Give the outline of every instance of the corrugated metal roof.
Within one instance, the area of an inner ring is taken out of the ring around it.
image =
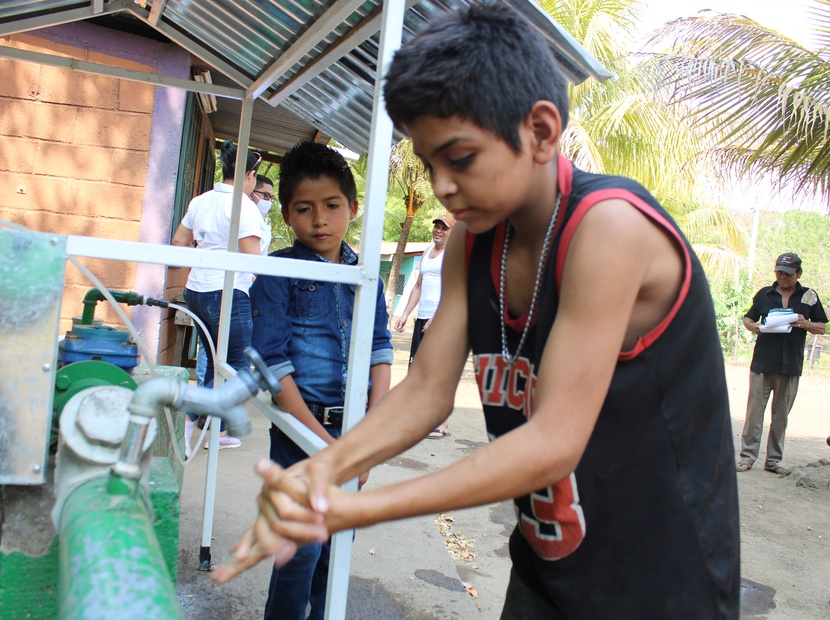
[[[260,98],[292,114],[267,113],[257,101],[252,142],[282,152],[301,133],[298,118],[361,154],[368,150],[382,0],[109,0],[97,0],[103,13],[125,11],[138,17],[240,86],[261,90]],[[0,4],[0,36],[12,32],[93,17],[95,0],[6,0]],[[591,76],[601,80],[612,76],[531,0],[506,0],[544,33],[570,82],[579,83]],[[411,39],[434,15],[471,4],[471,0],[407,0],[403,40]],[[214,121],[235,136],[238,125],[239,103],[223,101]],[[278,127],[284,127],[287,133],[282,143],[276,134]],[[214,82],[222,82],[214,72]]]
[[[250,146],[257,150],[266,150],[282,155],[302,140],[313,140],[327,142],[330,135],[303,120],[283,106],[272,106],[262,99],[258,99],[254,103],[251,127]],[[238,135],[241,111],[241,101],[225,98],[217,98],[217,111],[210,114],[209,119],[217,138],[235,140]],[[225,86],[235,86],[236,84],[226,77],[220,74],[211,76],[214,83]]]

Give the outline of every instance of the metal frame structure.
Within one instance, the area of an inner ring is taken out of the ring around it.
[[[261,97],[275,106],[294,98],[296,94],[380,30],[374,81],[368,146],[369,164],[358,265],[350,266],[312,262],[302,264],[304,276],[325,281],[354,284],[357,288],[345,402],[344,431],[354,426],[365,413],[376,296],[379,283],[380,249],[387,184],[388,158],[393,138],[392,122],[383,112],[380,79],[406,34],[405,15],[418,4],[417,23],[424,23],[433,13],[470,4],[463,0],[337,0],[326,4],[321,15],[253,79],[235,64],[173,25],[166,12],[185,11],[182,0],[91,0],[86,4],[77,0],[22,0],[10,19],[0,6],[0,37],[127,11],[241,85],[241,89],[170,77],[0,46],[0,57],[24,61],[240,100],[242,104],[236,167],[242,169],[248,149],[254,100]],[[69,235],[66,245],[66,255],[157,264],[225,270],[224,290],[217,347],[216,385],[236,373],[226,363],[234,271],[279,276],[296,275],[296,261],[237,253],[236,241],[229,241],[227,252],[210,252],[186,248]],[[591,76],[603,81],[611,75],[531,0],[511,3],[546,33],[567,77],[576,84]],[[334,536],[326,608],[326,618],[345,618],[352,537],[349,531]],[[323,448],[325,443],[291,416],[265,402],[255,399],[255,406],[309,454]],[[202,537],[202,548],[210,549],[218,457],[219,425],[214,425],[209,444]],[[243,175],[236,175],[229,240],[236,240],[240,217]],[[358,23],[344,35],[333,36],[349,18]],[[342,140],[349,147],[359,146],[354,141]],[[249,0],[240,0],[235,4],[255,5]],[[357,489],[354,479],[345,488]],[[340,139],[329,127],[327,132]]]

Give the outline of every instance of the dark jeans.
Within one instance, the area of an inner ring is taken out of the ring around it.
[[[288,563],[280,568],[272,570],[264,616],[264,620],[305,620],[307,607],[310,602],[311,608],[308,616],[309,620],[320,620],[324,618],[330,550],[330,540],[325,543],[314,543],[302,546]],[[270,430],[271,441],[270,459],[284,468],[288,467],[306,458],[307,454],[273,424]],[[341,427],[327,425],[324,427],[335,439],[341,435]]]
[[[234,288],[233,294],[227,357],[227,363],[236,370],[249,369],[249,363],[243,351],[251,344],[252,318],[250,301],[248,295]],[[222,296],[222,291],[196,292],[186,288],[184,294],[187,306],[207,327],[211,340],[217,344]],[[197,331],[201,345],[207,353],[207,363],[204,380],[205,387],[213,387],[214,379],[214,361],[202,330],[197,325]],[[196,419],[195,415],[187,414],[192,419]]]
[[[409,362],[410,367],[413,362],[416,353],[425,334],[423,328],[430,319],[424,319],[416,318],[413,329],[413,335],[411,343]]]

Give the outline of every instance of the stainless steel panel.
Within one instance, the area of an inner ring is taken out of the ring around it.
[[[44,484],[52,415],[60,305],[64,284],[66,238],[62,236],[0,229],[0,484],[31,485]]]

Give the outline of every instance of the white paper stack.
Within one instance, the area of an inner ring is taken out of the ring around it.
[[[798,315],[794,313],[778,313],[776,314],[768,315],[765,320],[765,323],[759,326],[759,330],[763,333],[790,333],[792,330],[792,324],[798,320]]]

